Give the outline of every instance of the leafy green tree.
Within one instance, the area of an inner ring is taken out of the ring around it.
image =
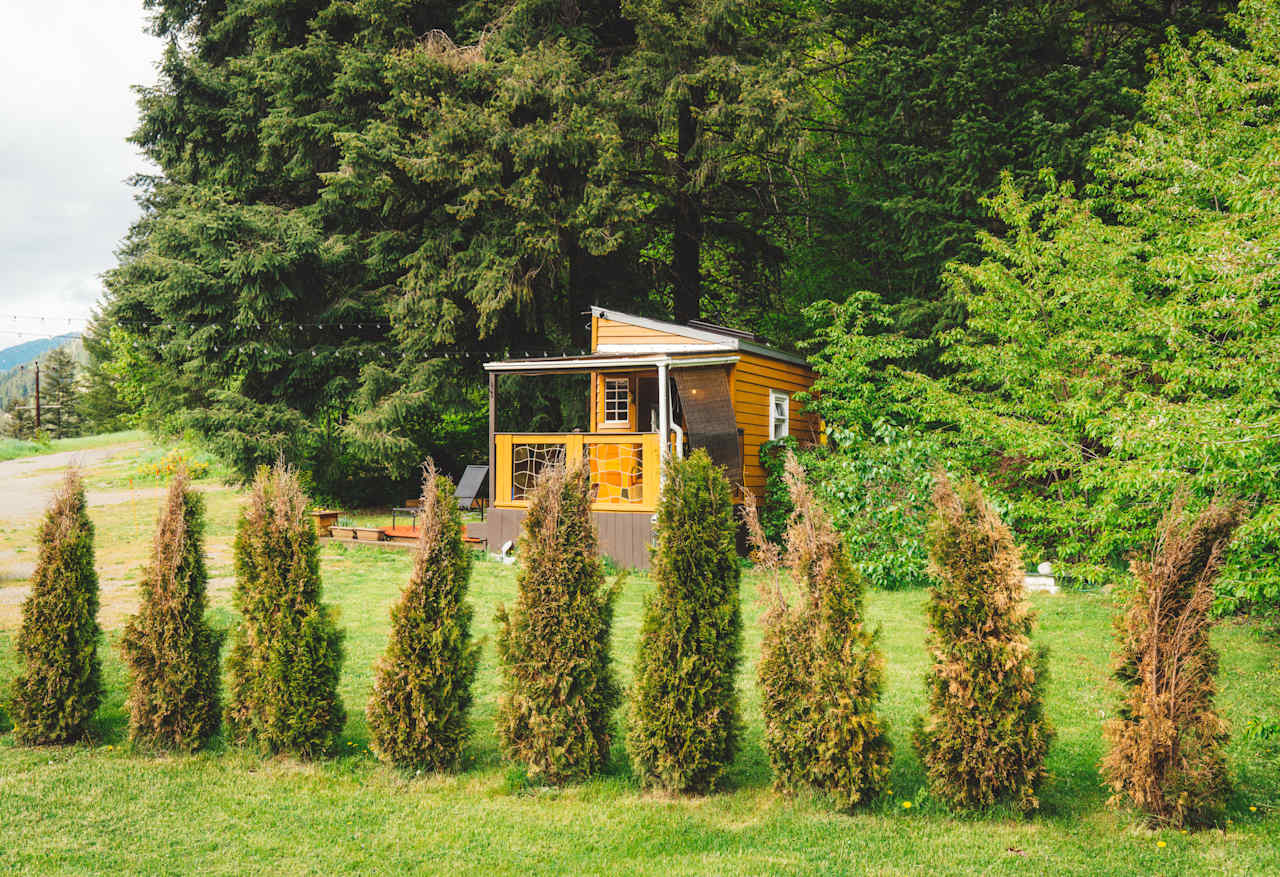
[[[620,581],[607,586],[590,512],[591,496],[590,473],[584,460],[574,460],[567,469],[560,465],[546,470],[531,493],[520,540],[516,603],[511,610],[498,606],[498,651],[503,684],[498,707],[498,735],[506,756],[527,766],[530,776],[556,785],[584,778],[602,769],[609,756],[613,713],[622,698],[611,664],[609,639]]]
[[[643,785],[672,793],[706,793],[716,788],[737,752],[741,721],[736,680],[742,645],[742,623],[739,592],[741,572],[735,545],[737,525],[731,488],[722,470],[714,465],[705,450],[698,449],[689,458],[667,460],[658,514],[653,574],[658,588],[646,601],[638,652],[627,739],[632,761]]]
[[[966,315],[963,324],[945,336],[942,361],[951,374],[934,380],[913,369],[910,355],[891,348],[867,366],[879,376],[870,388],[851,366],[847,382],[834,373],[821,388],[823,399],[846,399],[850,419],[883,417],[931,433],[948,460],[983,473],[1022,539],[1077,581],[1110,582],[1132,552],[1151,542],[1161,510],[1184,483],[1200,501],[1223,489],[1254,501],[1256,518],[1242,526],[1222,574],[1223,608],[1265,608],[1280,589],[1272,557],[1280,543],[1273,528],[1280,411],[1280,312],[1269,303],[1275,268],[1266,254],[1277,246],[1277,206],[1267,194],[1280,181],[1271,157],[1280,126],[1273,89],[1280,39],[1273,2],[1250,2],[1232,20],[1236,35],[1230,42],[1212,35],[1171,42],[1161,53],[1142,97],[1141,122],[1095,151],[1092,185],[1083,190],[1045,174],[1040,195],[1028,195],[1010,177],[988,203],[1003,232],[980,237],[982,260],[955,265],[946,280]],[[841,341],[857,367],[858,332]]]
[[[212,629],[204,617],[207,601],[207,572],[204,556],[204,505],[202,497],[191,488],[187,473],[181,470],[172,480],[157,528],[150,564],[143,573],[141,610],[127,621],[120,646],[131,677],[127,702],[131,739],[158,748],[190,751],[203,747],[217,733],[221,717],[219,652],[222,644],[221,633]]]
[[[1221,567],[1227,546],[1244,513],[1242,503],[1216,500],[1191,520],[1180,496],[1162,521],[1150,559],[1134,559],[1131,570],[1138,581],[1117,624],[1116,677],[1123,687],[1123,698],[1116,717],[1105,722],[1104,731],[1109,747],[1102,764],[1104,776],[1114,792],[1112,803],[1128,802],[1143,810],[1152,826],[1204,826],[1222,821],[1230,781],[1223,749],[1228,736],[1227,723],[1213,710],[1219,657],[1208,641],[1212,625],[1213,582]]]
[[[230,736],[236,742],[253,744],[270,753],[287,752],[311,759],[329,751],[344,727],[345,713],[337,688],[343,657],[342,634],[321,598],[317,535],[296,472],[282,464],[259,470],[239,521],[234,544],[236,576],[233,604],[242,618],[233,633],[227,668],[231,687],[223,718]]]
[[[1044,760],[1053,732],[1043,713],[1043,691],[1047,666],[1046,653],[1033,647],[1030,636],[1034,616],[1024,593],[1022,562],[1011,533],[974,482],[968,480],[955,489],[946,475],[939,473],[934,492],[934,513],[929,523],[931,573],[936,579],[927,610],[929,623],[928,648],[934,660],[926,678],[928,710],[917,722],[914,739],[934,792],[957,807],[980,808],[1006,802],[1026,812],[1039,806],[1038,789],[1046,775]]]
[[[786,566],[800,589],[799,597],[789,602],[780,586],[772,591],[765,616],[761,659],[757,669],[765,721],[765,745],[782,788],[813,787],[830,794],[841,809],[848,810],[878,794],[888,775],[892,750],[885,723],[875,712],[883,687],[885,661],[872,633],[864,627],[862,580],[851,564],[844,541],[815,496],[794,453],[786,453],[785,480],[793,510],[786,534]]]
[[[808,257],[795,267],[797,287],[818,284],[828,298],[842,297],[850,285],[877,293],[894,324],[916,338],[934,337],[956,325],[964,306],[951,300],[941,279],[943,266],[952,259],[974,260],[979,257],[978,233],[994,227],[982,200],[998,186],[1002,173],[1011,173],[1018,185],[1033,185],[1041,168],[1053,166],[1064,179],[1082,179],[1092,151],[1110,135],[1129,126],[1140,106],[1136,91],[1146,83],[1149,55],[1173,32],[1185,36],[1222,27],[1224,13],[1236,7],[1232,0],[1119,0],[976,2],[969,0],[833,0],[829,4],[824,72],[806,79],[817,94],[813,129],[835,133],[816,142],[812,161],[833,184],[815,187]],[[917,364],[935,370],[937,348],[931,345],[919,349]]]
[[[462,517],[453,498],[453,484],[429,466],[425,476],[418,515],[420,530],[410,582],[392,612],[392,629],[388,648],[375,667],[374,687],[367,709],[372,749],[381,759],[397,766],[443,770],[456,766],[469,733],[468,712],[472,702],[472,685],[478,665],[479,647],[470,637],[471,607],[464,600],[471,573],[471,553],[462,540]]]
[[[83,479],[77,470],[69,468],[41,524],[38,535],[39,548],[29,596],[24,600],[16,647],[22,666],[14,683],[12,703],[9,710],[18,742],[29,745],[59,744],[77,741],[87,733],[88,724],[102,699],[101,665],[96,650],[102,634],[96,619],[99,603],[98,580],[94,566],[94,527],[88,516]]]

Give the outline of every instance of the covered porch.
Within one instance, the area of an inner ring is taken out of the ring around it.
[[[486,529],[490,551],[501,552],[507,543],[516,544],[532,487],[545,467],[580,458],[588,462],[593,492],[592,512],[600,535],[601,551],[622,566],[647,568],[665,456],[684,454],[688,445],[714,447],[713,455],[736,464],[740,479],[742,453],[741,436],[734,420],[729,376],[737,355],[595,354],[582,356],[501,361],[486,364],[489,380],[490,518]],[[586,419],[579,427],[562,432],[499,431],[499,379],[512,376],[583,375],[587,380]]]

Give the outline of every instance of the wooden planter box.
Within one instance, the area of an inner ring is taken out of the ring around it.
[[[353,527],[354,537],[357,541],[362,541],[375,542],[382,541],[386,538],[384,532],[381,528],[367,527]]]
[[[353,540],[356,539],[355,528],[348,526],[332,526],[330,529],[330,536],[335,539]]]
[[[330,536],[333,528],[337,526],[339,519],[339,511],[331,510],[318,509],[311,512],[315,525],[317,533],[320,537]]]

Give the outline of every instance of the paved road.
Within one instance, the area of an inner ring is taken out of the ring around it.
[[[86,468],[103,462],[121,454],[132,453],[145,448],[145,443],[133,442],[104,447],[35,456],[0,462],[0,521],[12,523],[38,517],[47,506],[67,466],[75,464]],[[164,487],[150,487],[133,490],[89,490],[87,498],[90,506],[109,506],[130,500],[163,494]]]

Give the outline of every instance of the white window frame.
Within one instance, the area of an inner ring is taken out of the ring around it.
[[[630,424],[630,379],[626,377],[619,378],[613,377],[604,377],[603,382],[604,404],[604,424],[614,426]],[[620,400],[622,404],[622,418],[611,417],[611,403],[614,403],[613,414],[617,414],[617,404]],[[620,384],[621,394],[616,394]],[[615,393],[611,397],[611,390]]]
[[[775,440],[790,435],[789,419],[790,409],[790,394],[784,391],[776,390],[769,390],[769,417],[770,439]],[[776,406],[778,401],[783,401],[783,414],[780,420],[777,414]]]

